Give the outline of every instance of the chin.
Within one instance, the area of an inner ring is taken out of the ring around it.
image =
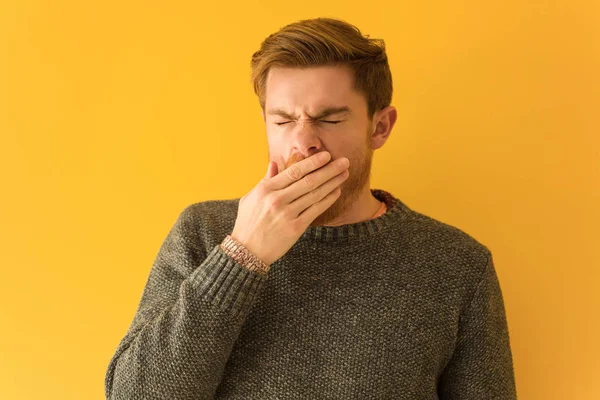
[[[345,202],[344,195],[344,189],[342,189],[342,193],[334,203],[316,218],[309,226],[319,226],[328,225],[342,214],[344,207]]]

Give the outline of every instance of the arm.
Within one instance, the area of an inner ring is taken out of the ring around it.
[[[491,253],[484,271],[470,304],[462,313],[459,322],[458,335],[454,354],[440,377],[438,391],[441,399],[473,399],[487,399],[510,400],[517,399],[509,335],[502,294],[492,259]]]
[[[198,227],[194,224],[189,206],[181,213],[162,244],[151,270],[134,318],[127,332],[120,342],[108,366],[105,379],[105,394],[107,399],[211,399],[220,382],[225,366],[249,309],[268,275],[249,270],[239,263],[219,245],[205,251],[189,235]]]

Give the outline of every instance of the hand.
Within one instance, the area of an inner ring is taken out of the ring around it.
[[[345,157],[329,162],[331,156],[329,152],[322,151],[292,165],[281,173],[278,173],[278,165],[270,160],[266,176],[249,192],[240,199],[237,218],[231,236],[268,265],[282,257],[292,247],[313,221],[336,201],[341,192],[340,186],[348,177],[349,160]]]

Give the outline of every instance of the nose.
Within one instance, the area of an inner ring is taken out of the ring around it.
[[[290,139],[291,145],[294,150],[292,155],[288,161],[290,165],[323,150],[320,135],[317,128],[309,121],[306,122],[298,122],[298,124],[292,128]]]

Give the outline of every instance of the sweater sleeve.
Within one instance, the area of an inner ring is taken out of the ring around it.
[[[449,400],[466,400],[487,399],[512,400],[517,398],[510,340],[502,293],[494,266],[491,252],[481,279],[478,284],[469,306],[464,310],[459,320],[458,335],[455,350],[449,362],[441,375],[438,388],[440,399]]]
[[[190,236],[191,231],[198,228],[193,224],[189,205],[180,214],[160,248],[151,269],[136,312],[127,332],[118,345],[108,365],[105,378],[105,395],[108,400],[127,399],[212,399],[220,382],[227,361],[251,306],[268,276],[247,269],[229,255],[218,245],[205,251]]]

